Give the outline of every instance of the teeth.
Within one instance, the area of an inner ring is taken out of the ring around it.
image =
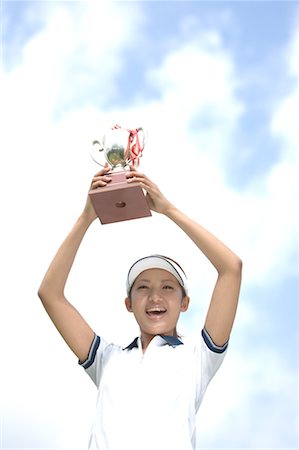
[[[164,312],[167,310],[158,308],[151,308],[153,309],[148,309],[147,311],[148,313],[155,312]]]

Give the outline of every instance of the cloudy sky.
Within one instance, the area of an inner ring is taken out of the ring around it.
[[[226,360],[210,386],[198,415],[198,444],[200,449],[299,449],[298,322],[298,211],[299,23],[299,2],[153,1],[141,2],[77,1],[5,1],[1,3],[1,204],[2,208],[1,233],[1,404],[0,449],[82,450],[86,447],[95,405],[96,390],[46,316],[36,294],[41,279],[58,246],[82,210],[92,176],[98,169],[89,154],[91,142],[101,135],[101,130],[116,123],[147,128],[149,136],[140,167],[178,207],[211,230],[243,258],[244,276],[239,308]],[[192,306],[182,318],[179,327],[182,334],[195,333],[201,329],[215,279],[214,270],[180,231],[163,217],[154,215],[150,218],[103,226],[98,221],[93,224],[82,245],[67,287],[67,295],[98,333],[108,339],[126,346],[139,333],[133,320],[123,307],[126,270],[136,258],[152,252],[166,253],[181,262],[190,279]]]

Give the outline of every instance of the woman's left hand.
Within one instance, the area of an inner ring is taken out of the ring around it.
[[[175,208],[173,204],[171,204],[161,192],[156,184],[153,183],[148,177],[141,173],[131,168],[131,172],[127,172],[127,179],[128,183],[138,182],[142,188],[146,191],[146,198],[150,209],[158,213],[165,214],[170,210]]]

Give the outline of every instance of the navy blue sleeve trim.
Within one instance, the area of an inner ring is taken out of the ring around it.
[[[228,342],[226,342],[223,346],[219,346],[215,344],[205,328],[203,328],[201,333],[205,343],[210,350],[216,353],[222,353],[226,350],[228,346]]]
[[[99,347],[100,343],[100,337],[96,335],[95,335],[94,339],[91,345],[87,359],[83,362],[80,362],[79,360],[79,365],[80,365],[85,369],[89,368],[93,363],[95,359],[96,353]]]

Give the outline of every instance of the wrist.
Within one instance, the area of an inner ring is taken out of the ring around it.
[[[174,205],[170,203],[167,207],[163,212],[164,215],[171,219],[176,215],[179,211]]]
[[[84,209],[79,218],[80,222],[81,221],[87,226],[91,225],[92,222],[97,218],[96,214],[92,211],[87,211]]]

